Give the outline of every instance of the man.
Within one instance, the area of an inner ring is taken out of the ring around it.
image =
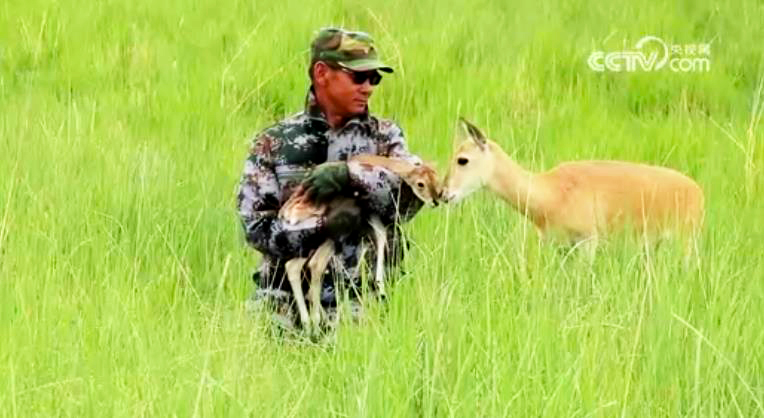
[[[247,242],[262,255],[262,260],[254,279],[258,287],[249,302],[250,307],[271,309],[272,318],[285,327],[292,328],[298,324],[290,286],[284,272],[284,262],[298,256],[309,256],[327,237],[335,240],[339,263],[330,263],[321,294],[322,304],[330,319],[336,318],[337,281],[341,280],[345,289],[360,288],[359,262],[363,237],[358,231],[364,221],[356,216],[321,217],[293,226],[282,223],[277,216],[278,210],[301,181],[313,197],[319,198],[337,192],[356,197],[364,213],[377,213],[388,227],[388,266],[396,266],[402,258],[402,240],[395,225],[410,220],[423,205],[397,175],[380,168],[363,168],[341,163],[353,155],[368,153],[404,159],[418,165],[422,160],[409,152],[401,129],[391,121],[377,118],[369,113],[368,102],[376,85],[382,80],[381,72],[392,73],[393,69],[379,60],[372,38],[366,33],[329,28],[321,30],[311,44],[311,59],[308,71],[311,83],[306,99],[304,110],[275,124],[256,135],[245,163],[238,196],[238,208]],[[355,316],[361,313],[357,292],[350,292],[351,311]],[[373,261],[373,248],[365,254]],[[329,161],[340,163],[315,167]]]

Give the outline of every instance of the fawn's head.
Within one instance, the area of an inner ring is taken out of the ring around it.
[[[445,178],[442,199],[447,202],[457,202],[484,186],[488,181],[493,169],[493,161],[489,141],[478,128],[464,118],[459,118],[458,141],[449,164],[449,168]]]
[[[403,179],[412,189],[415,195],[428,206],[437,206],[442,193],[441,185],[436,172],[430,165],[425,163],[416,167],[403,175]]]

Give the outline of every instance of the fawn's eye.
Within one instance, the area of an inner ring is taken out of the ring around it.
[[[423,182],[418,182],[417,185],[418,189],[419,187],[420,189],[425,187],[425,186]]]
[[[468,163],[468,159],[466,158],[460,157],[462,158],[458,158],[457,161],[458,164],[463,166],[467,164]]]

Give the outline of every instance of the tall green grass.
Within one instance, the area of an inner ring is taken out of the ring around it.
[[[761,125],[764,73],[764,6],[757,1],[616,3],[544,0],[516,5],[502,1],[279,1],[10,1],[0,4],[0,412],[4,416],[326,416],[764,416],[764,203],[764,129]],[[307,47],[314,30],[329,24],[371,31],[387,59],[398,69],[375,91],[372,110],[401,122],[412,150],[446,170],[457,115],[468,116],[526,167],[538,171],[570,158],[615,158],[664,164],[693,175],[706,190],[707,220],[698,267],[683,271],[679,255],[669,250],[646,253],[626,244],[611,243],[593,267],[583,266],[538,241],[528,223],[498,200],[482,192],[459,206],[426,209],[406,227],[415,244],[404,265],[408,274],[392,288],[388,310],[372,308],[367,323],[341,328],[333,345],[315,346],[275,340],[243,310],[258,255],[244,244],[235,209],[236,186],[252,133],[302,107],[306,86]],[[674,44],[711,43],[711,70],[706,73],[594,73],[585,64],[590,51],[629,48],[644,35],[654,35]]]

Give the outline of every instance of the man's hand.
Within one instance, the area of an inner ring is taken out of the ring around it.
[[[350,181],[347,164],[344,162],[332,162],[319,165],[302,181],[306,196],[309,200],[318,204],[326,203],[333,198],[345,194]]]

